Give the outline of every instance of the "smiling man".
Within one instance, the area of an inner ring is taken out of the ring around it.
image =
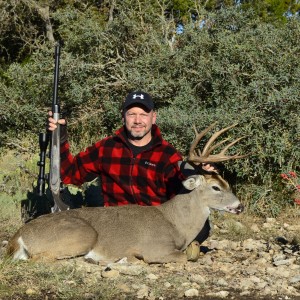
[[[61,126],[62,135],[61,146],[61,176],[63,183],[80,185],[99,176],[102,186],[102,194],[105,206],[111,206],[132,204],[147,205],[159,205],[172,198],[182,187],[181,182],[183,177],[177,162],[182,160],[181,154],[170,144],[162,138],[159,128],[156,124],[156,114],[152,97],[147,93],[140,91],[129,93],[124,102],[122,109],[122,117],[124,124],[115,134],[99,141],[74,157],[70,151],[70,147],[66,137],[63,133],[66,129],[66,121],[62,118],[58,122]],[[54,130],[57,122],[50,116],[49,121],[49,130]]]

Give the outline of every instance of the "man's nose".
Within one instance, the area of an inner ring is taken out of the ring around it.
[[[140,115],[136,115],[134,119],[134,122],[137,123],[141,123],[141,116]]]

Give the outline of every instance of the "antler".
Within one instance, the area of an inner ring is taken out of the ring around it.
[[[196,137],[192,143],[189,151],[189,155],[187,160],[196,163],[207,163],[220,162],[234,159],[238,159],[243,158],[250,154],[242,155],[237,154],[233,155],[226,155],[225,152],[232,146],[238,142],[245,137],[241,137],[226,145],[220,153],[215,155],[211,154],[213,150],[214,150],[229,140],[229,137],[223,140],[214,145],[213,144],[218,137],[225,132],[239,124],[237,123],[222,129],[214,133],[210,138],[204,147],[202,151],[198,150],[198,156],[195,149],[198,144],[203,137],[217,124],[217,121],[205,129],[199,133],[197,131],[194,125],[194,129],[196,134]]]

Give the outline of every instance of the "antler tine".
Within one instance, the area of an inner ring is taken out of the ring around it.
[[[201,150],[199,149],[198,148],[196,152],[196,149],[195,149],[191,151],[196,155],[201,156],[202,156]],[[196,128],[195,124],[193,124],[193,126],[195,133],[196,138],[197,138],[199,134]],[[195,144],[198,145],[196,144],[200,141],[198,140],[199,141]],[[201,137],[200,138],[201,140]]]
[[[202,150],[202,155],[205,156],[206,156],[207,153],[209,148],[212,144],[221,134],[238,125],[238,123],[236,123],[232,125],[222,129],[214,133],[208,141],[204,147],[203,152]]]
[[[229,138],[225,138],[225,139],[212,146],[208,149],[207,149],[205,157],[206,156],[207,156],[220,146],[225,143],[229,140]]]
[[[235,144],[242,139],[246,137],[241,137],[239,138],[238,138],[230,143],[223,149],[222,150],[220,153],[221,154],[225,154],[225,153],[231,146]]]
[[[196,125],[193,125],[196,136],[192,143],[190,147],[189,154],[189,160],[193,161],[192,160],[194,157],[195,159],[195,149],[197,145],[206,133],[212,129],[217,123],[218,122],[215,122],[205,129],[199,133],[198,132],[195,126]],[[199,156],[202,156],[200,149],[198,152]]]
[[[232,125],[222,129],[214,133],[210,138],[204,147],[201,155],[201,151],[198,152],[200,153],[197,157],[195,149],[197,145],[205,134],[213,127],[217,124],[215,122],[207,128],[203,130],[199,135],[194,127],[196,136],[190,148],[188,160],[195,163],[207,163],[220,162],[235,159],[244,158],[250,154],[242,155],[237,154],[233,155],[226,155],[225,152],[232,146],[238,142],[245,137],[241,137],[236,139],[224,147],[219,154],[213,155],[210,153],[214,150],[229,140],[229,138],[226,138],[214,145],[212,145],[215,141],[221,134],[238,125],[238,122]]]

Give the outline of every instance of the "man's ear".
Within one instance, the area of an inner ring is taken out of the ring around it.
[[[156,123],[157,115],[157,114],[154,110],[152,118],[152,124],[155,124]]]

